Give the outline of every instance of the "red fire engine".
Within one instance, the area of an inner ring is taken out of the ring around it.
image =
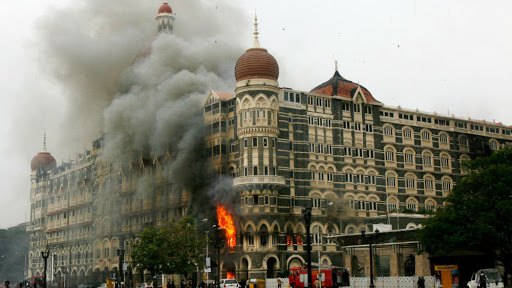
[[[349,271],[345,268],[340,267],[322,266],[321,273],[321,287],[330,288],[334,288],[346,286],[350,286],[350,282]],[[295,267],[289,269],[290,273],[289,278],[290,287],[295,288],[302,288],[307,287],[307,267]],[[319,271],[318,266],[312,265],[312,282],[313,286],[318,277]]]

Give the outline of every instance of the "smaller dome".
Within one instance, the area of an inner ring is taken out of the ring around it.
[[[172,14],[172,10],[171,6],[166,2],[168,1],[164,1],[162,5],[160,7],[158,11],[158,14],[169,13],[167,14]]]
[[[55,159],[49,152],[45,151],[41,151],[35,156],[33,158],[31,162],[31,169],[32,171],[37,170],[42,167],[45,171],[47,171],[56,167],[56,161]]]

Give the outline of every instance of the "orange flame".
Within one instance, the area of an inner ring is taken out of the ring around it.
[[[235,279],[234,273],[232,272],[227,272],[227,279]]]
[[[218,206],[217,208],[217,212],[218,222],[219,226],[225,229],[226,231],[227,243],[230,248],[231,248],[235,247],[236,243],[236,230],[233,222],[232,217],[226,210],[224,206]]]

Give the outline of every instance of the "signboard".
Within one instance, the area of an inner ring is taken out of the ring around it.
[[[210,257],[206,257],[206,265],[204,266],[209,267],[211,266],[211,261]]]
[[[207,273],[211,273],[211,269],[212,268],[208,267],[204,269],[204,272]]]
[[[122,266],[123,271],[127,271],[128,269],[128,263],[123,263]]]

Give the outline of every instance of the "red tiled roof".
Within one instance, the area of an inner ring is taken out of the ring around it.
[[[213,90],[211,91],[214,92],[219,98],[219,99],[223,100],[227,100],[231,99],[236,95],[233,93],[222,92]]]
[[[348,98],[352,98],[358,87],[362,90],[365,98],[368,102],[375,102],[379,103],[366,88],[350,81],[341,76],[337,70],[332,77],[327,81],[321,84],[314,88],[309,92],[319,94],[330,96],[339,96]]]

